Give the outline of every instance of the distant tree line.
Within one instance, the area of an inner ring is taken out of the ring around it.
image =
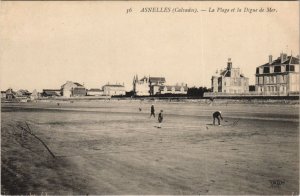
[[[137,96],[140,97],[186,97],[199,98],[203,98],[204,93],[206,92],[210,92],[211,90],[210,88],[204,87],[192,87],[187,89],[187,94],[163,94],[159,95],[145,96]],[[113,96],[116,97],[132,97],[134,96],[134,92],[132,91],[128,91],[130,92],[126,92],[126,95],[120,96]]]
[[[206,87],[198,87],[200,88],[194,87],[190,87],[192,88],[188,88],[187,95],[188,97],[203,98],[204,93],[206,92],[210,92],[212,90]]]

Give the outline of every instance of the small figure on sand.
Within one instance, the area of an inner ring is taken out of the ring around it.
[[[220,123],[220,117],[223,121],[223,118],[221,114],[221,111],[217,111],[213,113],[213,125],[215,125],[215,119],[219,120],[218,121],[218,125],[221,126]]]
[[[159,124],[157,128],[161,128],[161,126],[163,119],[163,110],[161,110],[158,116],[158,120]]]
[[[139,109],[140,113],[142,110],[140,107]]]
[[[151,106],[151,110],[150,119],[152,116],[152,114],[155,119],[155,111],[153,103]]]

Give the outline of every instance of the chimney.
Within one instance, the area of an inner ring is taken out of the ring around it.
[[[269,64],[272,64],[272,55],[269,55]]]
[[[231,70],[232,66],[231,58],[228,58],[227,69],[230,70]]]
[[[280,57],[281,59],[281,63],[285,62],[287,59],[287,54],[283,53],[282,52]]]

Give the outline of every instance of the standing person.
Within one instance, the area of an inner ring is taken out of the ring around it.
[[[223,118],[221,114],[221,111],[217,111],[213,113],[213,125],[215,125],[215,119],[218,119],[218,125],[221,126],[220,123],[220,117],[223,121]]]
[[[152,115],[153,115],[155,119],[155,111],[153,103],[151,106],[151,110],[150,119]]]
[[[158,121],[159,123],[158,128],[161,128],[161,124],[163,120],[163,110],[161,110],[158,116]]]

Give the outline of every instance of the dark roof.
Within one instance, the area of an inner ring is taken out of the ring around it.
[[[76,85],[78,87],[85,87],[81,84],[76,82],[68,81],[66,83],[61,86],[61,88],[64,88],[65,85],[72,83]]]
[[[58,93],[52,90],[43,90],[43,93],[41,93],[45,96],[60,96]]]
[[[270,64],[271,63],[266,63],[260,66],[260,67],[274,65],[289,64],[299,64],[299,58],[298,58],[291,56],[287,56],[286,60],[282,63],[281,62],[281,57],[279,57]]]
[[[6,90],[6,94],[15,94],[17,93],[10,88]]]
[[[230,77],[231,77],[231,70],[225,69],[227,70],[222,71],[220,74],[221,76]]]
[[[146,79],[148,78],[144,76],[144,77],[139,80],[142,81],[145,79]]]
[[[164,77],[149,77],[149,81],[152,82],[165,82],[166,81]]]
[[[289,64],[299,64],[299,58],[293,57],[291,57],[290,60]]]
[[[75,82],[74,83],[75,85],[83,87],[83,85],[79,83]]]
[[[6,91],[1,91],[1,93],[6,93]]]

